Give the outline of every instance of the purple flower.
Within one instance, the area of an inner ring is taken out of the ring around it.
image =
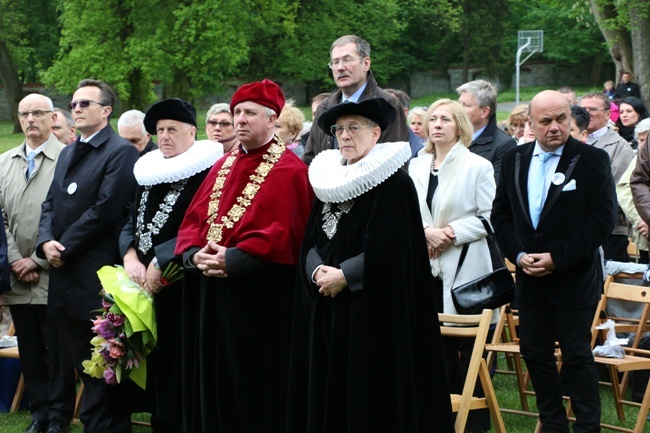
[[[109,368],[106,368],[103,374],[104,379],[107,384],[114,385],[118,384],[117,378],[114,371],[111,367],[107,367]]]
[[[94,326],[92,327],[92,331],[101,336],[105,339],[108,340],[115,338],[114,328],[109,321],[98,316],[97,320],[93,321]]]
[[[106,316],[107,320],[112,324],[117,327],[118,327],[124,324],[124,316],[122,315],[109,312]]]
[[[103,297],[102,300],[102,306],[105,311],[108,311],[109,309],[113,304],[109,302],[107,302]]]

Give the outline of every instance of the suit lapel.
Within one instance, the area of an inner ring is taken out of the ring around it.
[[[546,200],[540,216],[539,225],[541,225],[544,220],[548,215],[562,192],[563,187],[571,180],[572,173],[580,158],[580,154],[575,154],[575,147],[569,138],[565,146],[561,157],[555,172],[556,173],[564,173],[564,181],[560,184],[556,185],[553,183],[550,185]]]
[[[530,216],[528,201],[528,193],[527,189],[529,168],[534,148],[534,141],[527,149],[521,151],[523,152],[517,152],[515,160],[515,184],[518,198],[522,213],[525,217],[530,227],[534,230]]]

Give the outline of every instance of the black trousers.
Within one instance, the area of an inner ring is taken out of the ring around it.
[[[603,242],[602,246],[605,260],[612,260],[622,262],[629,262],[630,258],[628,253],[627,248],[629,244],[629,239],[627,235],[611,235]]]
[[[90,359],[92,347],[90,341],[96,335],[91,331],[92,324],[90,320],[80,320],[65,318],[53,319],[56,330],[60,335],[55,361],[67,365],[73,364],[84,384],[84,390],[81,409],[79,417],[84,426],[84,433],[131,433],[131,427],[130,414],[128,404],[127,388],[120,385],[106,385],[104,379],[93,378],[83,372],[82,361]]]
[[[25,392],[30,404],[31,420],[44,422],[57,421],[67,424],[71,421],[73,415],[75,402],[75,394],[74,390],[75,378],[72,363],[65,365],[59,362],[53,362],[52,356],[54,351],[49,349],[58,345],[59,334],[55,330],[52,321],[46,317],[46,305],[11,305],[10,309],[20,346],[21,366],[25,381]]]
[[[569,395],[576,418],[573,429],[577,433],[600,432],[600,403],[597,372],[590,346],[592,321],[595,313],[596,305],[568,309],[554,306],[546,296],[540,294],[534,302],[519,302],[520,325],[519,330],[521,352],[527,366],[536,395],[543,433],[569,433],[569,426],[562,400],[563,386]],[[554,353],[556,340],[561,345],[563,366],[563,381],[558,373]]]

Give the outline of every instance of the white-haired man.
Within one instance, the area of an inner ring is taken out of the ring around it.
[[[123,113],[118,120],[118,134],[123,138],[132,143],[138,151],[140,156],[142,156],[149,152],[158,148],[155,142],[151,139],[151,135],[146,131],[143,121],[144,123],[145,114],[138,110],[130,110]]]

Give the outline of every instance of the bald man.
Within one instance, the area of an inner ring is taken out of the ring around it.
[[[596,306],[601,294],[603,281],[599,247],[615,226],[617,205],[614,181],[607,152],[582,143],[570,136],[570,107],[565,95],[555,91],[542,91],[531,100],[530,118],[536,141],[515,148],[505,153],[492,213],[492,221],[498,241],[508,259],[517,264],[516,279],[516,297],[519,307],[521,352],[526,362],[536,394],[543,432],[570,432],[562,400],[563,391],[554,356],[555,342],[559,341],[562,352],[564,377],[576,417],[574,431],[599,432],[600,408],[597,374],[590,346],[591,325]]]
[[[17,334],[20,338],[20,353],[25,382],[25,390],[30,403],[32,423],[24,432],[40,432],[65,430],[72,418],[74,407],[74,380],[72,364],[60,371],[54,371],[52,359],[57,356],[55,349],[57,345],[52,343],[57,337],[50,319],[46,315],[48,295],[49,266],[47,261],[36,256],[34,247],[38,236],[41,204],[45,199],[52,180],[57,159],[65,146],[52,134],[52,125],[58,120],[50,98],[39,94],[29,94],[19,104],[18,113],[25,140],[19,145],[0,156],[0,204],[3,210],[5,232],[8,243],[8,258],[13,276],[10,292],[4,293],[4,301],[10,308]],[[66,393],[62,388],[53,386],[53,379],[59,375],[63,381],[67,378],[72,392]]]

